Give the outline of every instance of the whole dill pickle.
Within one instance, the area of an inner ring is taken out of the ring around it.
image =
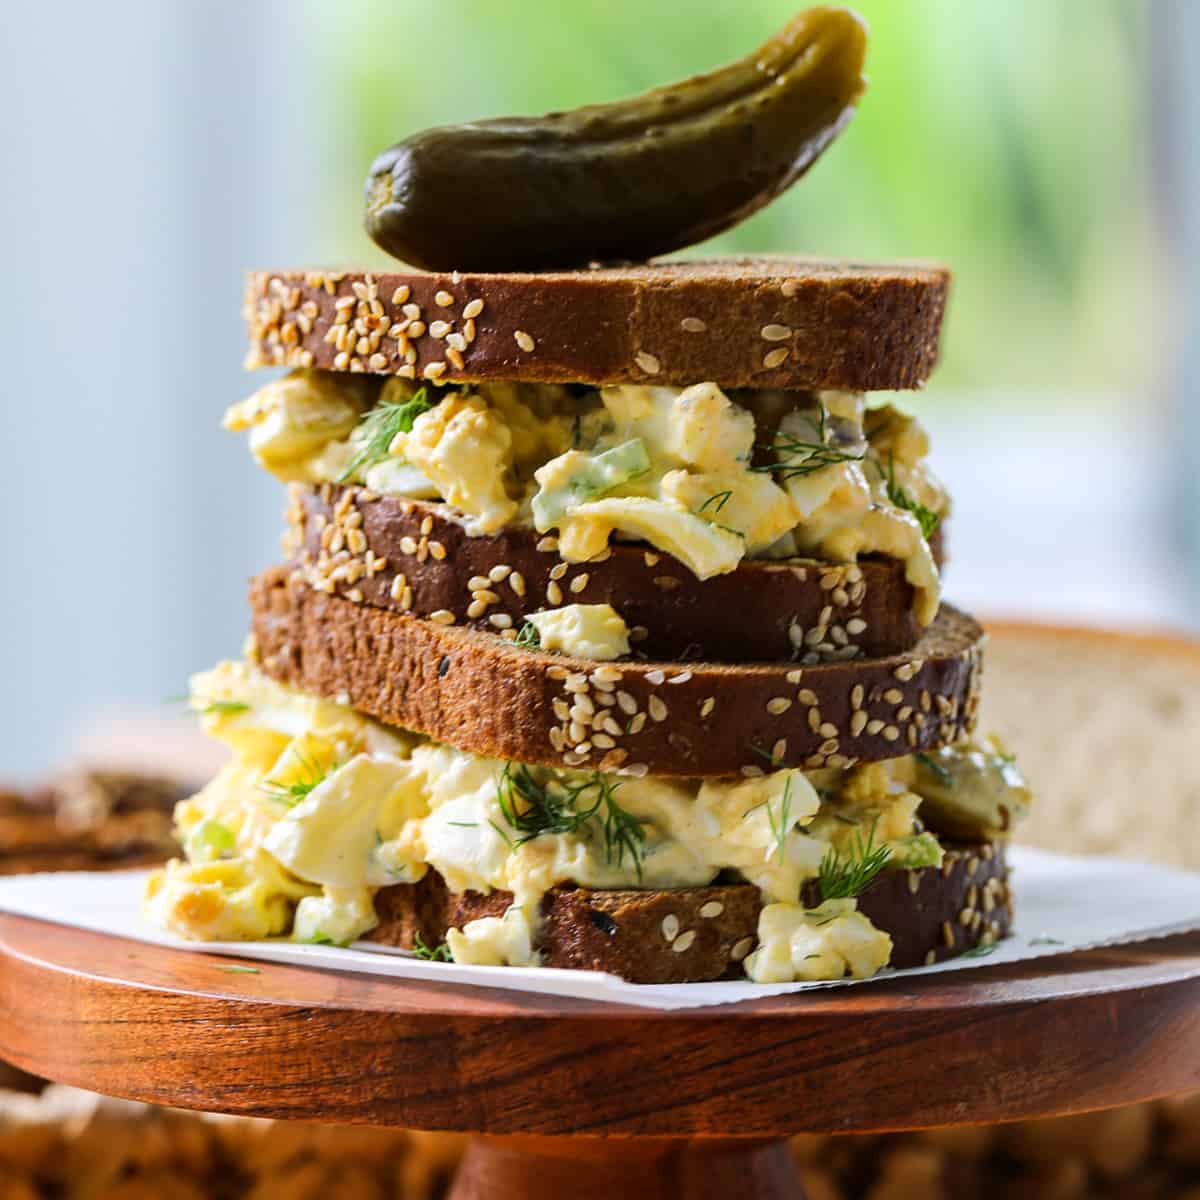
[[[373,162],[366,186],[366,230],[375,242],[393,256],[425,269],[505,270],[574,267],[593,261],[639,260],[687,246],[727,229],[774,199],[813,164],[851,117],[862,90],[866,32],[859,17],[845,9],[818,7],[802,11],[756,52],[728,66],[626,100],[533,118],[503,118],[421,131],[386,151]]]

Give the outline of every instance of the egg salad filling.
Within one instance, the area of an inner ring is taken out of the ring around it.
[[[745,963],[751,979],[834,978],[871,975],[889,961],[892,941],[857,911],[854,888],[829,881],[864,878],[871,865],[913,869],[941,865],[944,849],[922,820],[923,784],[991,772],[992,803],[978,806],[993,817],[1001,801],[1009,817],[1027,807],[1028,794],[1016,775],[1004,775],[991,747],[943,751],[937,760],[900,759],[843,770],[778,770],[751,778],[694,781],[552,769],[484,759],[378,723],[346,706],[287,689],[245,662],[227,662],[192,679],[191,703],[209,733],[231,747],[232,759],[204,789],[178,806],[175,818],[185,854],[151,877],[144,901],[147,913],[160,927],[194,940],[290,939],[348,945],[375,926],[374,894],[383,887],[415,882],[435,870],[452,892],[501,890],[513,896],[506,916],[475,921],[447,934],[447,950],[456,962],[536,965],[540,901],[557,884],[573,883],[592,888],[687,888],[728,881],[754,884],[764,897],[756,950]],[[820,881],[822,904],[805,904],[807,883]]]
[[[642,542],[680,560],[701,579],[734,570],[745,557],[786,559],[805,555],[842,563],[875,553],[901,560],[914,590],[917,619],[927,625],[937,612],[940,582],[929,539],[950,502],[926,462],[929,440],[918,422],[890,406],[867,409],[863,395],[837,392],[725,391],[710,381],[683,388],[630,385],[601,388],[506,383],[470,384],[439,389],[403,379],[297,369],[230,408],[225,427],[249,432],[250,450],[263,467],[287,482],[359,484],[377,493],[444,502],[462,511],[468,533],[482,536],[513,525],[557,536],[559,556],[572,563],[603,556],[612,538]]]

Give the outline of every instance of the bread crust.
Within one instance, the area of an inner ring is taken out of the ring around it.
[[[711,380],[723,387],[871,390],[920,388],[935,364],[950,275],[944,267],[922,264],[876,265],[788,257],[709,259],[535,274],[291,270],[254,272],[248,275],[244,310],[250,339],[248,367],[287,365],[431,378],[445,382],[508,380],[604,385],[627,382],[682,385]],[[461,347],[446,335],[462,335]]]
[[[648,547],[614,542],[605,559],[566,565],[555,552],[557,542],[527,528],[506,529],[489,536],[469,536],[456,510],[444,504],[378,495],[363,488],[293,485],[289,532],[291,559],[311,586],[372,606],[426,618],[436,612],[452,612],[458,623],[512,638],[530,614],[568,604],[611,604],[634,633],[634,649],[652,659],[736,662],[845,659],[882,656],[910,649],[921,635],[903,562],[872,557],[855,564],[833,564],[810,560],[744,560],[736,571],[701,581],[678,560]],[[329,549],[339,528],[339,551]]]
[[[378,719],[480,755],[524,762],[687,777],[746,775],[786,766],[813,768],[882,760],[956,741],[970,731],[978,708],[983,632],[970,617],[946,605],[914,649],[898,656],[801,667],[790,664],[685,664],[630,661],[603,664],[517,648],[488,634],[373,608],[315,591],[284,567],[271,569],[252,582],[251,603],[258,658],[263,671],[285,685],[349,704]]]
[[[763,899],[758,889],[745,883],[669,890],[596,890],[571,886],[554,887],[543,898],[537,944],[544,966],[609,972],[634,983],[684,983],[742,976],[742,962],[754,943]],[[915,967],[957,956],[987,938],[995,941],[1010,932],[1012,912],[1005,847],[997,842],[948,847],[943,866],[914,870],[884,870],[859,901],[859,910],[893,939],[892,968]],[[380,923],[366,939],[413,950],[419,937],[426,946],[443,942],[447,931],[483,917],[501,917],[512,903],[511,892],[452,893],[432,870],[420,883],[383,888],[375,897]],[[815,882],[807,887],[803,902],[814,905],[821,899]]]

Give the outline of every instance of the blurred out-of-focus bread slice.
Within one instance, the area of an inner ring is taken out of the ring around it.
[[[999,732],[1015,751],[1037,797],[1033,815],[1019,828],[1019,840],[1063,852],[1117,855],[1200,869],[1200,643],[1182,637],[1108,632],[1078,628],[985,622],[990,638],[985,651],[980,729]]]

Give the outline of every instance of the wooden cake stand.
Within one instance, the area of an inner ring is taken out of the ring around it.
[[[42,1076],[120,1096],[191,1108],[261,1116],[477,1132],[452,1193],[454,1200],[613,1197],[764,1200],[802,1194],[784,1137],[796,1133],[883,1131],[1028,1118],[1119,1105],[1200,1087],[1200,934],[1046,959],[695,1010],[660,1012],[593,1002],[254,963],[171,950],[10,916],[0,916],[0,1056]]]

